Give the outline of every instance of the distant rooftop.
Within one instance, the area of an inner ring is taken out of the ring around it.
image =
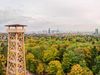
[[[4,26],[11,27],[26,27],[27,25],[16,24],[12,24],[10,25],[6,25]]]

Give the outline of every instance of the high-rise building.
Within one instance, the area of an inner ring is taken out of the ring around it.
[[[51,33],[51,29],[49,27],[48,32],[49,35]]]
[[[15,24],[13,25],[5,25],[7,26],[8,36],[8,46],[7,61],[7,68],[6,75],[26,75],[26,71],[25,56],[24,41],[24,29],[25,31],[24,27],[27,25],[23,25]]]
[[[98,29],[95,29],[95,33],[96,35],[99,34]]]

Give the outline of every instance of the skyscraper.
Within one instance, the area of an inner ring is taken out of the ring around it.
[[[95,29],[95,34],[98,35],[99,33],[98,28]]]

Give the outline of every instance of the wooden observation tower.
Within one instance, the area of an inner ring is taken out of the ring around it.
[[[16,24],[12,25],[6,25],[8,33],[8,45],[7,60],[7,68],[6,75],[26,75],[26,71],[25,56],[24,41],[24,33],[25,29],[23,28],[27,25],[23,25]]]

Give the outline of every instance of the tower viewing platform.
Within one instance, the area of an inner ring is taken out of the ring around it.
[[[25,28],[26,26],[26,25],[14,24],[12,25],[5,25],[7,28],[8,26],[7,31],[10,32],[25,32],[24,26]]]

